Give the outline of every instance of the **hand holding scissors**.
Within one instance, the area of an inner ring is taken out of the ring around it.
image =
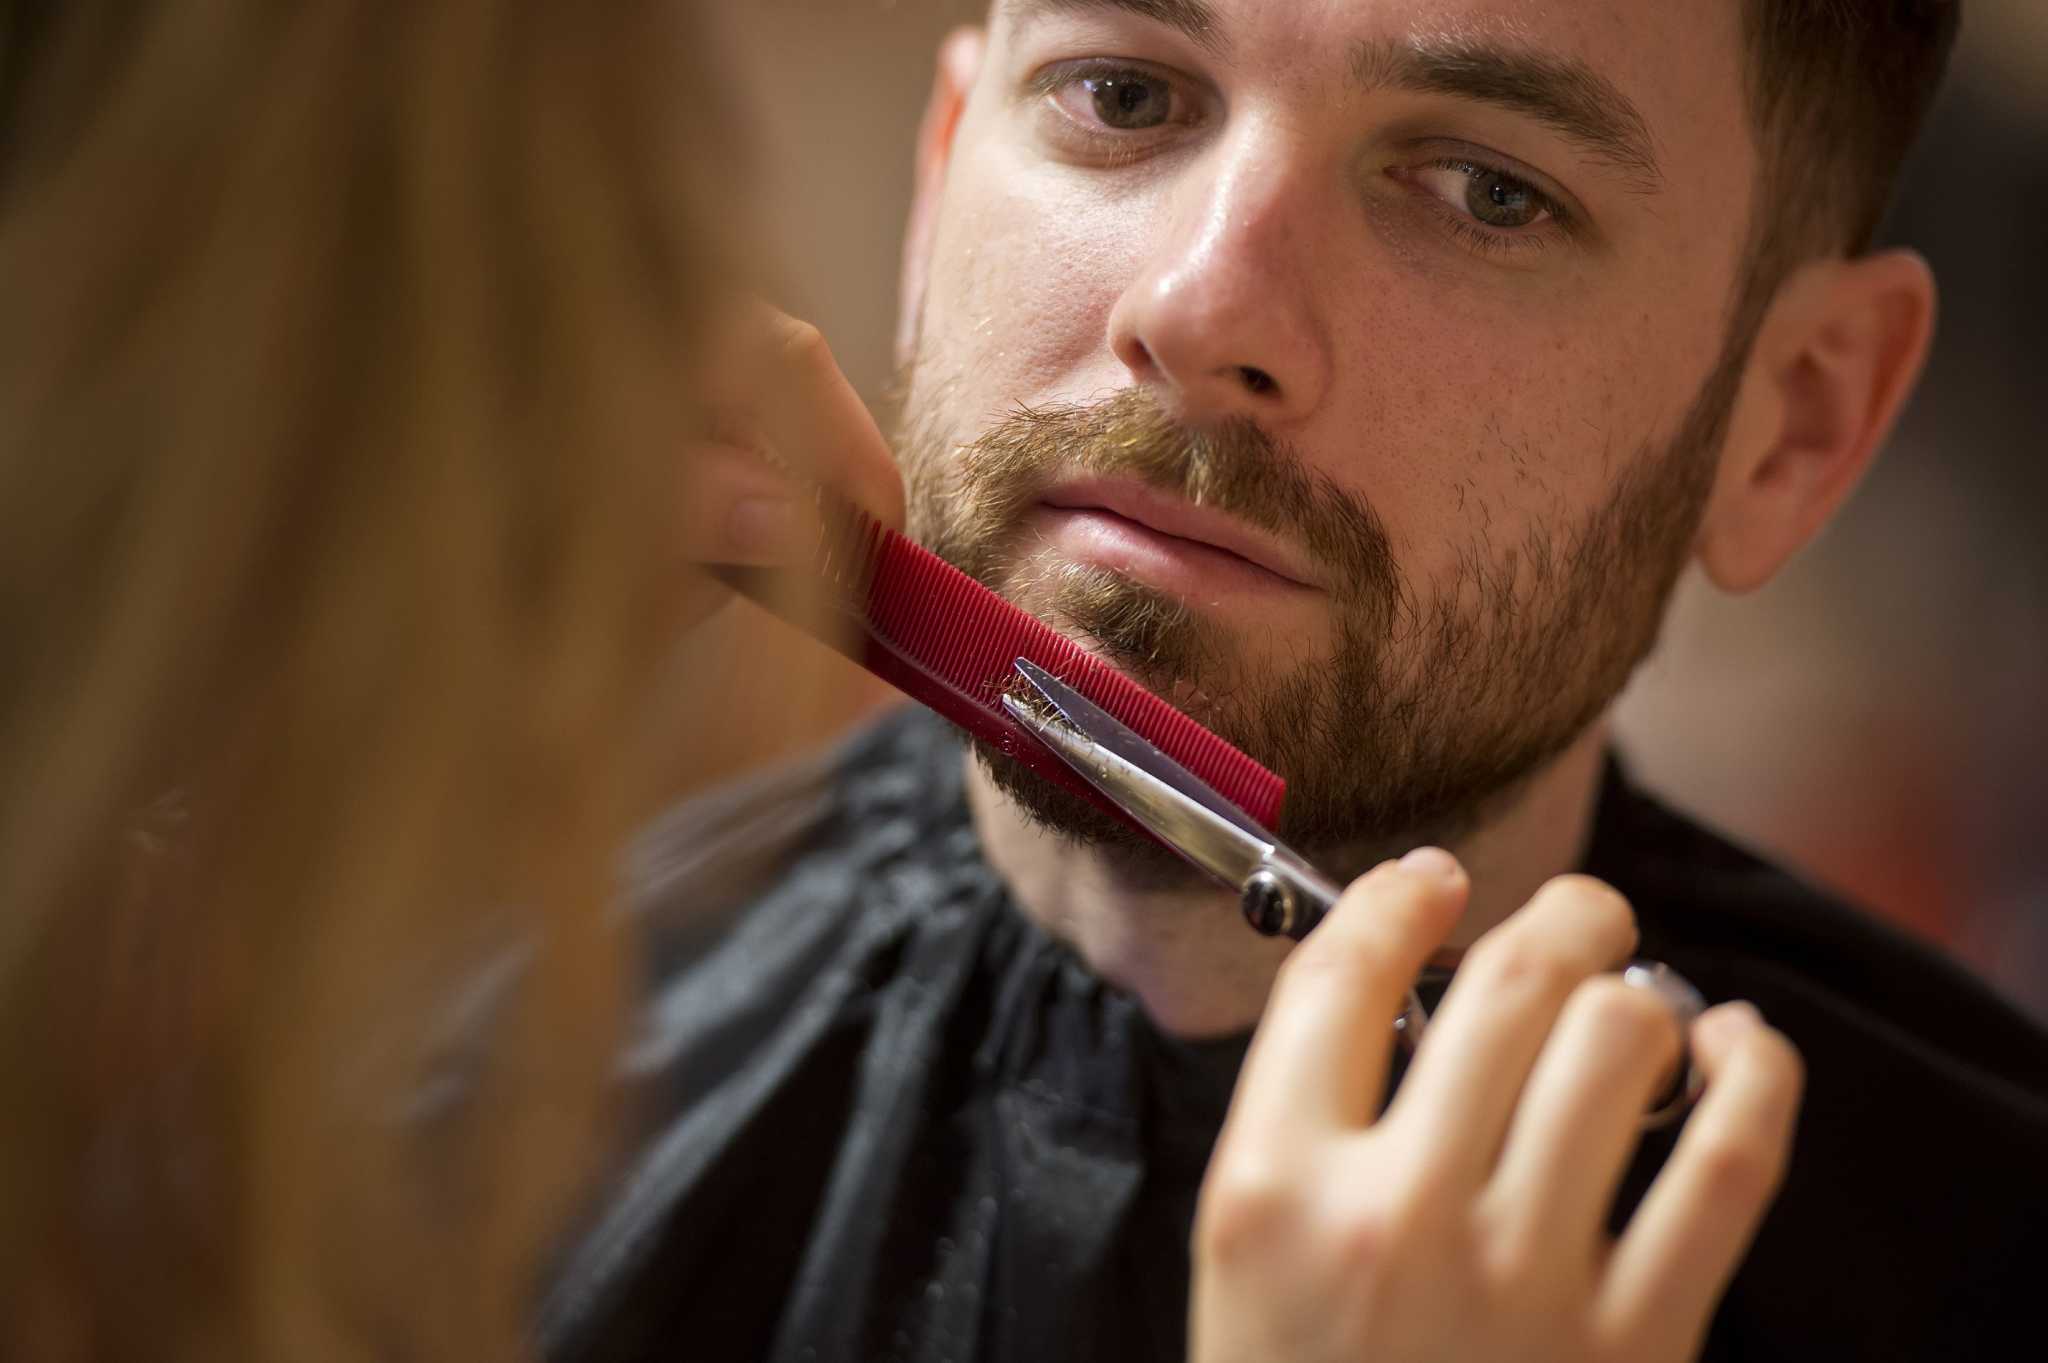
[[[1246,921],[1261,934],[1304,939],[1336,904],[1343,890],[1278,838],[1131,729],[1029,660],[1017,659],[1018,674],[1043,704],[1033,705],[1013,695],[1004,697],[1005,708],[1088,782],[1166,845],[1219,882],[1238,890]],[[1631,962],[1620,974],[1624,984],[1651,992],[1670,1006],[1684,1033],[1704,1010],[1704,1000],[1683,977],[1659,962]],[[1698,1095],[1700,1079],[1697,1069],[1686,1062],[1642,1122],[1647,1130],[1677,1119]],[[1429,1017],[1417,989],[1411,985],[1394,1026],[1403,1044],[1413,1050]],[[1426,966],[1418,978],[1446,982],[1450,971]]]
[[[1379,867],[1342,892],[1343,907],[1308,935],[1332,901],[1326,882],[1267,833],[1205,803],[1054,679],[1026,670],[1053,712],[1020,702],[1011,710],[1143,825],[1242,894],[1256,925],[1307,937],[1283,966],[1256,1034],[1204,1183],[1194,1232],[1190,1356],[1197,1363],[1336,1363],[1363,1357],[1677,1363],[1696,1357],[1709,1320],[1782,1179],[1803,1082],[1798,1052],[1744,1003],[1712,1008],[1679,1029],[1662,981],[1642,989],[1606,973],[1636,942],[1633,912],[1617,892],[1586,877],[1559,877],[1472,947],[1420,1042],[1395,1100],[1383,1109],[1392,1048],[1367,1040],[1400,1012],[1422,1021],[1413,983],[1463,911],[1470,884],[1450,854],[1427,848]],[[1684,1045],[1689,1043],[1704,1090],[1673,1151],[1618,1235],[1608,1222],[1648,1106]]]

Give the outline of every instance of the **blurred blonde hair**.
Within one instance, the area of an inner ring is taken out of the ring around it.
[[[618,1010],[616,949],[605,927],[613,855],[637,797],[633,759],[670,634],[674,451],[689,410],[681,382],[726,263],[729,146],[683,6],[462,0],[429,4],[80,3],[0,9],[0,64],[15,82],[0,147],[0,1080],[0,1352],[11,1358],[502,1358],[517,1353],[524,1295],[601,1126],[601,1085]],[[495,960],[500,990],[452,992]],[[467,996],[483,1020],[436,1014]]]

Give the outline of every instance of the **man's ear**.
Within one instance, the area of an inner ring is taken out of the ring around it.
[[[1889,434],[1923,367],[1934,326],[1936,291],[1930,268],[1917,253],[1888,249],[1852,260],[1818,260],[1794,272],[1780,288],[1759,329],[1733,411],[1723,457],[1701,530],[1697,556],[1708,577],[1725,591],[1748,592],[1765,584],[1825,525],[1856,485]]]
[[[986,31],[972,27],[955,29],[939,47],[934,84],[917,136],[913,200],[907,223],[901,271],[896,356],[899,367],[912,362],[929,276],[929,267],[942,193],[958,126],[979,73],[986,50]]]

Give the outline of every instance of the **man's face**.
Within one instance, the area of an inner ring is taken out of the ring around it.
[[[1455,831],[1596,719],[1647,648],[1696,526],[1740,364],[1727,328],[1749,220],[1751,172],[1735,5],[1653,5],[1617,0],[999,0],[983,68],[958,124],[928,259],[903,442],[915,533],[1016,601],[1071,631],[1290,778],[1289,830],[1332,851]],[[1012,790],[1050,818],[1063,815],[1026,782]]]

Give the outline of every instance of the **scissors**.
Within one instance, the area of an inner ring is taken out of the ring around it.
[[[1329,913],[1343,888],[1198,778],[1097,705],[1028,659],[1018,658],[1015,670],[1040,704],[1012,692],[1001,697],[1009,713],[1094,788],[1140,826],[1203,872],[1238,892],[1245,919],[1260,934],[1302,940]],[[1652,991],[1673,1008],[1684,1036],[1705,1005],[1701,994],[1677,972],[1661,962],[1637,961],[1623,968],[1623,982]],[[1696,1099],[1703,1082],[1688,1053],[1668,1095],[1642,1119],[1645,1131],[1674,1122]],[[1418,988],[1411,986],[1394,1028],[1403,1046],[1413,1050],[1429,1020]],[[1451,971],[1433,966],[1418,983],[1447,982]]]

